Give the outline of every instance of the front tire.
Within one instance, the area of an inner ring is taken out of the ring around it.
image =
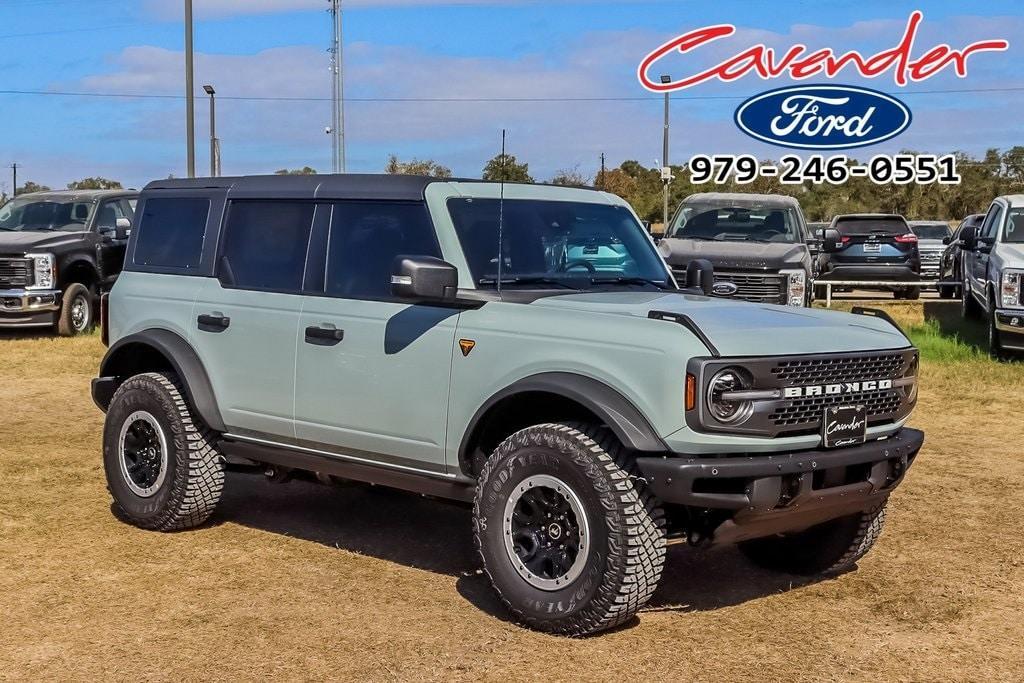
[[[473,515],[475,543],[491,583],[516,620],[539,631],[574,636],[587,635],[618,626],[631,619],[653,594],[661,576],[665,555],[664,513],[631,472],[632,467],[615,437],[605,430],[570,424],[541,424],[521,430],[506,439],[489,457],[479,477]]]
[[[807,576],[836,574],[850,568],[871,549],[881,533],[885,521],[886,501],[871,509],[827,522],[797,533],[778,535],[739,543],[739,548],[754,564],[769,570],[798,575]]]
[[[184,398],[176,376],[171,373],[145,373],[128,378],[116,391],[109,406],[104,427],[103,455],[107,484],[120,517],[143,529],[169,531],[195,527],[205,522],[213,512],[220,498],[224,482],[224,459],[214,446],[214,434],[191,411]]]
[[[56,331],[60,336],[70,337],[90,332],[94,326],[94,293],[91,289],[80,283],[71,283],[63,290],[59,315],[55,325]]]

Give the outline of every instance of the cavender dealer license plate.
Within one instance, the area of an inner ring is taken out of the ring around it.
[[[866,405],[848,405],[825,408],[823,420],[823,445],[827,448],[834,448],[863,443],[866,439],[867,414]]]

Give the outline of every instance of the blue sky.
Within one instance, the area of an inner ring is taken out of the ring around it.
[[[908,148],[938,152],[1024,145],[1024,9],[1019,2],[779,1],[756,0],[596,2],[584,0],[345,0],[347,122],[349,170],[380,172],[388,155],[431,157],[462,174],[476,176],[498,147],[501,127],[509,130],[509,151],[526,160],[539,180],[574,165],[592,175],[603,151],[612,166],[630,157],[653,166],[661,151],[661,101],[638,86],[634,70],[646,53],[667,39],[710,23],[735,23],[739,32],[723,46],[675,63],[678,69],[696,68],[713,55],[732,54],[757,41],[784,48],[799,40],[812,48],[873,52],[895,44],[912,9],[926,12],[919,44],[923,49],[944,41],[956,48],[977,39],[1008,38],[1009,51],[972,56],[966,81],[947,75],[899,91],[891,82],[838,78],[896,93],[912,108],[915,121],[907,133],[864,154]],[[185,173],[182,0],[0,0],[0,90],[170,95],[162,99],[0,94],[0,165],[18,161],[24,177],[56,187],[86,175],[104,175],[138,187],[153,178]],[[329,24],[326,0],[196,0],[196,87],[212,81],[220,96],[218,123],[225,174],[266,172],[308,164],[324,172],[330,169],[328,56]],[[682,163],[694,153],[748,152],[775,159],[785,153],[742,136],[731,121],[740,100],[786,82],[747,78],[735,83],[700,85],[673,100],[673,163]],[[197,166],[208,168],[206,101],[197,99]],[[541,99],[533,102],[380,102],[380,98],[511,98]],[[914,94],[916,90],[1019,88],[1002,92]],[[551,98],[642,98],[638,100],[550,102]],[[302,101],[234,100],[230,97],[292,97]],[[735,99],[689,100],[685,96],[716,95]],[[0,176],[0,189],[10,189],[9,172]]]

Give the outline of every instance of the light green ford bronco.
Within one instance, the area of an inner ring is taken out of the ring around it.
[[[288,476],[354,480],[472,503],[472,531],[485,571],[516,620],[543,631],[581,636],[625,623],[646,604],[661,578],[667,543],[736,543],[754,563],[781,571],[813,575],[847,569],[872,546],[882,526],[887,499],[921,449],[923,434],[904,425],[916,402],[918,354],[897,327],[876,311],[854,315],[708,298],[713,275],[706,263],[691,262],[686,282],[676,282],[631,208],[618,197],[592,190],[392,176],[354,175],[173,180],[150,183],[141,196],[123,274],[102,306],[109,348],[91,391],[106,418],[102,452],[109,489],[121,516],[144,529],[172,530],[201,525],[214,512],[231,467]]]

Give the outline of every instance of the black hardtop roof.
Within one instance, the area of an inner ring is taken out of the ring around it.
[[[313,175],[261,175],[230,177],[161,180],[150,182],[143,191],[170,190],[223,189],[234,197],[267,198],[377,199],[422,201],[427,185],[438,182],[485,182],[478,179],[444,178],[391,174],[317,174]]]

